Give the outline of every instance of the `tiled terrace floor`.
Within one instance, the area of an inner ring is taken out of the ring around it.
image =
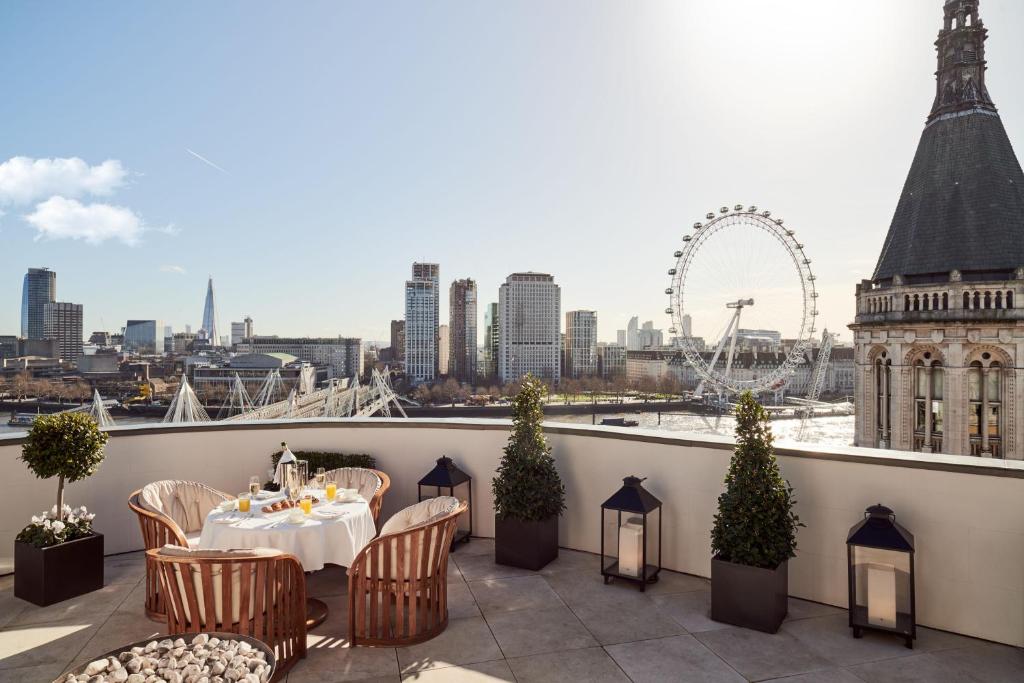
[[[725,626],[708,619],[709,585],[705,579],[668,572],[645,595],[630,586],[603,585],[594,555],[563,550],[558,560],[537,573],[494,565],[492,541],[477,539],[452,555],[450,582],[450,625],[442,635],[426,643],[405,649],[348,648],[344,570],[335,567],[308,577],[309,593],[325,600],[332,611],[328,620],[309,634],[309,655],[289,674],[288,683],[330,683],[355,680],[444,682],[493,681],[670,681],[733,682],[771,680],[838,683],[916,681],[941,682],[1024,681],[1024,651],[923,628],[913,651],[905,649],[900,639],[867,635],[862,641],[851,638],[843,609],[792,599],[789,618],[778,634],[770,635]],[[141,552],[106,559],[107,586],[98,592],[42,609],[13,598],[13,577],[0,577],[0,683],[48,682],[69,667],[121,645],[163,632],[160,625],[146,619],[142,611],[144,566]]]

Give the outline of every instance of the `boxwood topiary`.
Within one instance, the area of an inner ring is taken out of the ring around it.
[[[787,559],[795,556],[797,527],[804,526],[794,512],[793,489],[781,475],[773,449],[773,438],[767,412],[748,390],[741,395],[735,410],[736,425],[735,432],[737,442],[725,481],[726,489],[719,497],[712,533],[712,552],[719,559],[737,564],[769,569],[774,569]]]

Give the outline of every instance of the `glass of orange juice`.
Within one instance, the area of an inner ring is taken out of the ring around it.
[[[251,494],[240,494],[238,497],[238,508],[239,512],[244,513],[249,513],[251,508]]]
[[[336,482],[327,482],[325,492],[325,496],[328,501],[334,501],[336,496],[337,490],[337,486]]]
[[[300,500],[300,506],[303,511],[306,515],[310,515],[312,510],[312,498],[311,494],[305,493]]]

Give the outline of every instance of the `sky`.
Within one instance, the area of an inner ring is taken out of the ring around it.
[[[479,282],[480,318],[508,273],[530,270],[552,273],[562,289],[562,310],[596,309],[601,340],[612,341],[633,314],[667,329],[667,272],[693,223],[722,205],[754,204],[786,219],[812,258],[819,294],[820,323],[849,340],[856,282],[870,277],[934,95],[935,43],[943,0],[791,0],[782,4],[752,0],[440,2],[3,2],[0,17],[0,334],[18,334],[22,276],[29,266],[57,270],[58,299],[84,304],[86,330],[118,330],[128,318],[157,318],[179,330],[200,326],[207,276],[215,278],[221,329],[250,314],[258,334],[354,336],[387,341],[390,321],[403,316],[403,283],[416,259],[441,264],[442,316],[447,315],[447,284],[467,276]],[[983,0],[980,11],[988,28],[989,89],[1018,150],[1024,143],[1024,40],[1024,2]],[[733,259],[727,242],[714,255],[726,267],[741,271],[752,247],[739,239]],[[761,293],[777,305],[798,282],[793,279]]]

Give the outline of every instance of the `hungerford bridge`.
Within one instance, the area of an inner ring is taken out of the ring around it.
[[[319,417],[368,417],[378,415],[392,417],[392,407],[403,417],[407,417],[398,396],[391,386],[389,370],[385,368],[383,372],[373,369],[368,385],[361,385],[356,378],[351,381],[333,379],[322,389],[312,390],[307,381],[290,390],[286,398],[277,401],[284,387],[278,370],[269,373],[255,398],[250,397],[242,381],[236,373],[230,393],[215,418],[220,421],[245,421],[275,419],[295,419]],[[164,423],[201,422],[212,420],[184,376],[163,420]]]

